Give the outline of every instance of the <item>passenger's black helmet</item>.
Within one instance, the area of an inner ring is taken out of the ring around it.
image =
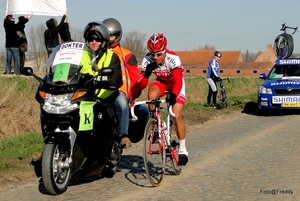
[[[214,54],[214,56],[216,56],[220,58],[221,56],[222,58],[222,56],[221,52],[217,51],[215,51]]]

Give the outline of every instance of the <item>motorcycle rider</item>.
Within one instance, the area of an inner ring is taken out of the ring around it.
[[[118,88],[122,86],[122,78],[120,61],[118,55],[108,49],[108,44],[110,35],[106,25],[101,22],[94,21],[87,24],[84,30],[84,37],[87,49],[84,50],[83,55],[81,61],[82,68],[81,73],[85,74],[96,75],[98,69],[109,67],[113,69],[113,75],[108,76],[107,80],[97,81],[96,87],[99,86],[103,89],[99,90],[96,90],[97,98],[101,99],[101,102],[106,104],[108,113],[111,119],[112,125],[102,125],[109,129],[113,129],[113,133],[117,134],[115,122],[115,107],[113,103],[119,94]],[[118,170],[118,164],[120,159],[118,154],[116,154],[116,150],[119,150],[118,146],[113,146],[112,151],[109,158],[110,162],[113,166],[108,165],[109,169],[105,170],[114,173]],[[104,132],[105,128],[101,128]],[[104,172],[101,174],[105,174]]]
[[[174,117],[175,121],[176,129],[176,133],[179,140],[179,165],[186,165],[188,161],[188,154],[185,143],[186,129],[184,121],[182,116],[182,112],[186,101],[185,92],[185,85],[183,73],[184,69],[179,57],[172,51],[167,48],[167,39],[163,33],[158,33],[152,35],[147,42],[147,46],[149,53],[145,57],[142,62],[141,76],[138,82],[141,89],[146,88],[148,84],[150,75],[153,73],[157,78],[149,85],[148,92],[148,98],[151,100],[165,95],[165,91],[167,90],[171,92],[169,101],[171,105],[173,105],[172,109],[176,116]],[[150,110],[153,110],[154,105],[150,105]]]
[[[128,135],[129,119],[129,99],[134,100],[138,95],[140,91],[133,82],[137,80],[140,73],[138,69],[138,63],[136,58],[134,54],[129,50],[121,46],[120,43],[122,36],[122,29],[121,25],[119,21],[113,18],[106,18],[103,22],[107,27],[110,33],[110,39],[108,47],[109,48],[118,55],[121,62],[122,75],[123,81],[123,85],[119,89],[120,94],[115,101],[116,109],[117,116],[119,121],[119,125],[118,132],[120,140],[120,143],[123,148],[130,148],[132,145]],[[131,71],[135,71],[136,76],[135,80],[131,78],[129,72],[133,72]]]
[[[108,67],[113,68],[113,75],[109,76],[107,80],[98,82],[97,86],[98,85],[105,89],[101,89],[97,96],[102,100],[106,100],[108,102],[113,101],[119,94],[118,90],[111,90],[112,88],[117,89],[122,85],[122,81],[121,68],[120,61],[118,55],[114,53],[108,49],[109,33],[108,29],[107,29],[106,25],[101,22],[94,21],[87,24],[84,30],[84,37],[87,48],[84,51],[81,61],[82,68],[81,73],[85,74],[96,75],[98,72],[94,70],[100,69],[104,67]]]

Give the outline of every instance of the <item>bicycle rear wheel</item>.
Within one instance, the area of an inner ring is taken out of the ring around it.
[[[159,137],[158,132],[158,123],[156,119],[152,118],[150,119],[149,119],[146,125],[144,133],[144,151],[143,155],[145,168],[147,177],[149,181],[152,185],[156,187],[160,185],[164,176],[165,172],[166,157],[166,153],[164,139]]]

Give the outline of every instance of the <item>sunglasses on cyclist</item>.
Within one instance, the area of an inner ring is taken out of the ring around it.
[[[154,53],[152,52],[150,53],[152,57],[155,57],[155,55],[159,57],[160,56],[166,51],[162,51],[164,52],[158,52]]]
[[[97,42],[101,42],[101,39],[97,38],[88,38],[88,42],[93,42],[95,40]]]

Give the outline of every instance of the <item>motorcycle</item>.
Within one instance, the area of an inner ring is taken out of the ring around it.
[[[95,90],[99,90],[98,82],[104,80],[113,73],[113,69],[108,68],[103,68],[94,76],[80,73],[81,68],[80,61],[84,48],[84,43],[76,42],[69,42],[57,46],[46,62],[47,74],[42,78],[36,75],[31,67],[24,67],[21,71],[22,75],[32,76],[40,83],[36,93],[35,98],[40,105],[40,118],[43,140],[45,144],[42,155],[40,172],[36,170],[36,175],[42,177],[43,184],[48,192],[53,195],[61,194],[66,191],[71,178],[78,181],[91,176],[99,175],[108,177],[112,177],[117,171],[122,152],[122,148],[117,141],[117,122],[113,103],[108,103],[100,100],[95,94]]]

